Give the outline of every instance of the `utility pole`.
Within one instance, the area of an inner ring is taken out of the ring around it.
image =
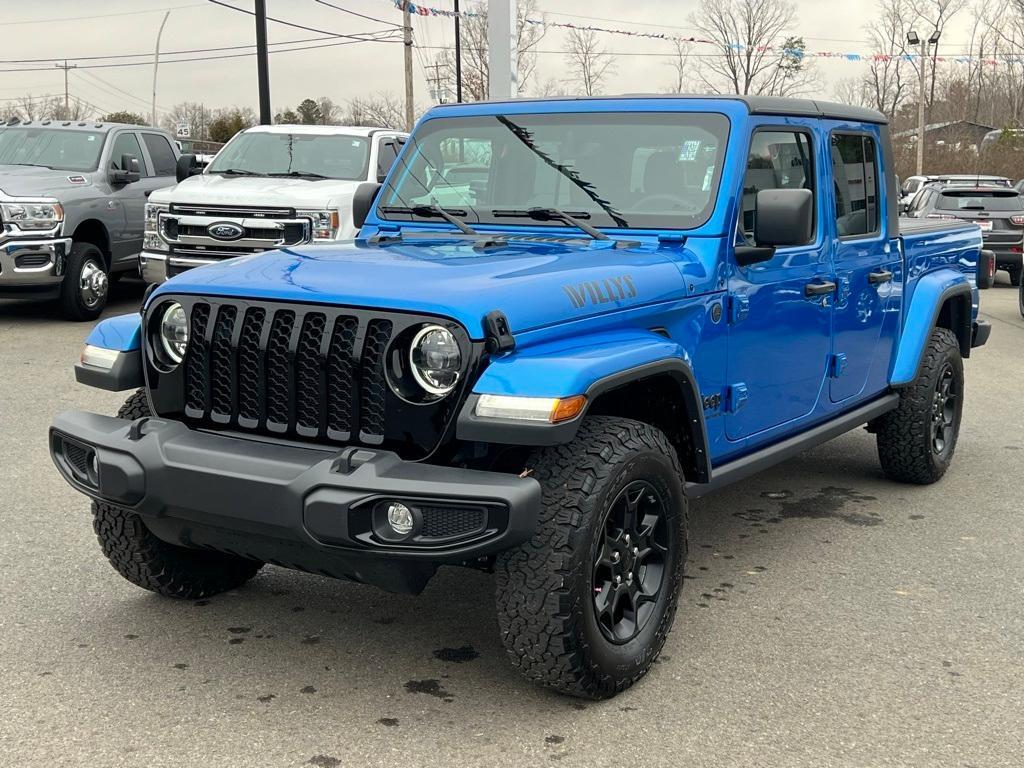
[[[456,91],[456,103],[462,103],[462,72],[460,24],[461,18],[459,0],[454,0],[455,28],[455,69]]]
[[[68,73],[69,69],[77,68],[77,65],[68,65],[66,58],[63,64],[55,64],[55,67],[64,70],[65,90],[64,96],[65,114],[67,120],[70,113],[69,106],[69,96]]]
[[[270,100],[269,68],[266,21],[266,0],[255,0],[257,64],[260,124],[268,125],[272,122]]]
[[[413,72],[412,55],[412,33],[410,8],[408,0],[402,3],[403,13],[403,34],[405,89],[405,114],[407,131],[412,131],[414,120]]]
[[[441,74],[441,63],[436,61],[434,63],[426,66],[434,70],[434,76],[429,79],[434,88],[433,96],[439,104],[443,104],[447,102],[448,93],[446,80],[447,74],[443,77]]]
[[[163,30],[171,11],[167,11],[161,23],[156,40],[153,75],[152,101],[151,108],[151,125],[155,127],[158,125],[157,118],[156,98],[157,86],[157,75],[160,51],[160,42]]]

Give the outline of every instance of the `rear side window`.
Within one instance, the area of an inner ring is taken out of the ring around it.
[[[838,237],[855,237],[869,235],[879,231],[878,181],[875,140],[871,137],[861,134],[833,134],[831,138],[831,159],[833,174],[833,191],[835,198],[835,212]]]
[[[398,152],[398,146],[396,141],[392,139],[385,139],[381,141],[378,151],[377,166],[378,178],[382,177],[387,174],[397,158]]]
[[[122,156],[129,153],[139,161],[139,171],[142,176],[149,176],[139,143],[135,134],[130,132],[123,132],[116,137],[112,149],[110,166],[112,170],[120,170],[124,171],[131,170],[122,166]]]
[[[758,131],[752,137],[742,195],[741,231],[752,243],[754,231],[756,199],[758,191],[770,189],[805,189],[814,190],[814,174],[810,136],[806,133],[790,131]]]
[[[176,175],[176,159],[170,144],[167,138],[158,134],[144,133],[142,135],[154,167],[153,172],[155,176]]]
[[[962,190],[952,190],[943,192],[939,197],[935,207],[939,210],[963,210],[1008,211],[1019,211],[1024,210],[1024,200],[1015,190],[994,189]]]

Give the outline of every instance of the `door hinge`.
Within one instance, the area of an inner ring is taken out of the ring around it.
[[[733,324],[737,323],[743,320],[748,316],[750,304],[749,297],[745,295],[733,295],[729,297],[729,322]]]
[[[745,404],[748,398],[748,389],[745,383],[740,382],[727,387],[725,399],[724,410],[730,413],[734,413],[740,410]]]
[[[838,353],[830,356],[828,370],[828,374],[830,378],[837,379],[843,375],[847,367],[847,358],[845,353]]]

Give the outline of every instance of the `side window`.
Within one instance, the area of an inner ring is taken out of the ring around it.
[[[377,165],[377,172],[379,178],[387,174],[397,158],[398,154],[398,143],[394,138],[381,140],[378,152]]]
[[[832,134],[831,139],[831,159],[833,174],[833,191],[835,198],[835,212],[838,237],[854,237],[870,235],[879,232],[879,217],[876,145],[872,137],[862,134]]]
[[[752,137],[742,194],[742,206],[740,226],[743,234],[753,242],[756,200],[757,193],[762,190],[773,189],[805,189],[814,190],[814,173],[810,135],[800,131],[756,131]]]
[[[142,176],[149,176],[139,142],[135,134],[131,132],[122,132],[116,137],[112,149],[110,166],[111,170],[130,170],[121,166],[122,155],[129,154],[135,157],[139,163],[139,170]]]
[[[160,134],[142,133],[143,139],[149,152],[153,166],[153,175],[160,176],[174,176],[176,172],[176,159],[168,139]]]

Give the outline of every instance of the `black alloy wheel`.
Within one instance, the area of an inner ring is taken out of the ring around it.
[[[942,368],[938,377],[933,395],[931,432],[932,440],[932,450],[937,456],[941,456],[951,441],[956,429],[957,401],[959,395],[956,378],[952,363],[947,361]]]
[[[599,628],[607,640],[618,645],[629,642],[642,631],[654,613],[664,585],[668,550],[668,532],[664,522],[665,502],[658,490],[646,480],[637,480],[624,487],[609,507],[597,545],[593,576],[594,608]]]

